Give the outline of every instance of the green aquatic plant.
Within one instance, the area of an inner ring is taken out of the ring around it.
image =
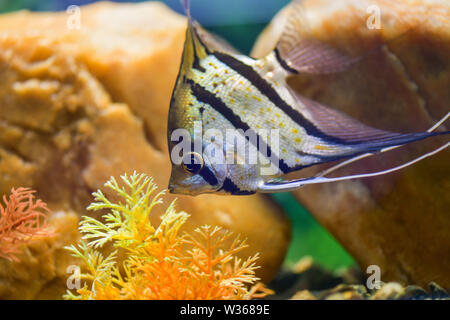
[[[122,199],[118,202],[110,201],[100,190],[94,193],[95,201],[87,209],[95,211],[104,210],[108,211],[103,217],[104,222],[91,217],[83,217],[79,228],[83,236],[78,246],[66,247],[74,255],[84,261],[86,271],[80,275],[80,279],[89,282],[75,292],[68,291],[64,298],[68,299],[250,299],[267,295],[271,292],[259,282],[255,275],[257,254],[245,260],[240,259],[235,255],[248,246],[245,242],[219,227],[204,226],[197,228],[193,234],[181,233],[180,229],[189,217],[188,213],[175,211],[175,200],[170,204],[165,211],[158,226],[153,226],[150,220],[150,216],[154,207],[163,203],[162,198],[166,190],[156,193],[157,187],[151,178],[143,174],[134,173],[132,176],[122,175],[120,184],[112,177],[104,186],[115,192]],[[105,257],[99,250],[109,242],[116,249]],[[121,266],[118,262],[118,253],[119,249],[126,255]],[[225,245],[231,241],[230,247]]]

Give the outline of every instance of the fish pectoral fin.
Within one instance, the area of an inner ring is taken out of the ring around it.
[[[296,92],[291,88],[288,89],[297,101],[299,105],[294,107],[300,112],[307,113],[306,116],[319,131],[324,134],[323,141],[331,143],[349,145],[354,147],[355,153],[370,151],[376,151],[389,146],[400,145],[429,137],[430,136],[443,133],[433,133],[429,132],[409,133],[404,134],[391,132],[378,129],[365,125],[341,112],[330,108],[315,101],[309,99]]]
[[[291,3],[290,11],[283,32],[275,50],[275,53],[279,63],[287,70],[293,73],[329,74],[344,71],[353,64],[361,60],[361,57],[352,57],[311,36],[311,34],[303,6],[302,1],[298,0]]]

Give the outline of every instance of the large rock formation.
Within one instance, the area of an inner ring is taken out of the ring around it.
[[[56,220],[50,219],[57,230],[65,230],[56,238],[31,243],[26,252],[21,264],[2,261],[0,277],[0,298],[57,298],[65,291],[66,267],[71,261],[62,247],[77,240],[76,220],[71,212],[81,215],[87,214],[86,207],[92,200],[91,193],[111,177],[135,171],[150,175],[161,188],[167,187],[170,165],[166,143],[166,127],[170,95],[178,72],[187,20],[159,3],[131,4],[99,3],[81,8],[80,29],[67,13],[39,13],[19,12],[0,16],[0,194],[8,194],[11,187],[30,187],[37,190],[37,196],[47,202],[54,212],[61,212]],[[205,195],[194,198],[179,196],[177,208],[191,214],[188,224],[191,229],[203,224],[220,225],[247,238],[249,246],[242,255],[261,252],[259,275],[266,281],[271,279],[284,259],[290,236],[289,223],[277,206],[264,196],[228,197]],[[153,212],[153,222],[157,224],[159,215],[174,197],[169,195],[165,199],[165,204]]]
[[[371,126],[392,131],[405,132],[425,131],[450,110],[450,7],[448,2],[436,0],[379,1],[345,0],[341,1],[321,0],[304,1],[304,8],[312,35],[354,56],[368,53],[362,61],[343,73],[324,76],[312,76],[301,74],[290,79],[290,84],[299,92],[320,102],[339,109]],[[450,289],[450,151],[446,151],[399,172],[381,177],[306,187],[294,193],[307,206],[321,224],[329,230],[357,260],[364,269],[370,265],[378,265],[381,269],[381,280],[426,286],[432,280]],[[361,161],[348,168],[339,171],[339,175],[374,171],[387,168],[406,161],[448,141],[448,136],[412,144],[400,150]],[[253,56],[263,56],[274,47],[281,33],[283,24],[292,7],[288,6],[273,20],[271,25],[260,37],[253,50]],[[380,29],[369,29],[367,25],[374,26],[377,11],[381,14]],[[303,175],[316,173],[318,169],[309,168]]]

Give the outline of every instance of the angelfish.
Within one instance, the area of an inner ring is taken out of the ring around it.
[[[183,0],[188,22],[182,62],[171,100],[168,128],[168,141],[172,162],[169,190],[174,193],[194,195],[205,193],[216,193],[243,195],[259,192],[290,191],[306,184],[327,182],[378,175],[400,169],[446,148],[449,144],[403,165],[380,172],[333,178],[328,178],[323,175],[292,181],[283,181],[282,176],[312,165],[344,159],[349,163],[361,158],[435,135],[450,132],[432,132],[436,126],[427,132],[402,134],[376,129],[363,124],[340,112],[299,95],[290,88],[286,81],[289,76],[300,73],[322,74],[341,71],[359,60],[345,55],[317,40],[305,37],[302,29],[300,10],[293,10],[284,27],[284,31],[275,49],[263,59],[253,59],[236,51],[223,40],[207,32],[191,17],[188,0]],[[260,161],[248,161],[255,153]],[[242,146],[246,147],[244,152],[236,152]],[[301,1],[293,1],[296,6]],[[449,113],[439,124],[448,118]]]

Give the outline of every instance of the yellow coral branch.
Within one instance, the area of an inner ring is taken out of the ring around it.
[[[225,244],[232,239],[232,234],[219,227],[203,226],[195,230],[194,234],[179,234],[189,215],[175,210],[175,200],[170,204],[161,218],[161,222],[156,228],[151,225],[149,217],[153,208],[161,204],[164,190],[155,195],[156,187],[151,178],[141,174],[134,173],[130,176],[122,175],[120,185],[113,177],[104,185],[118,194],[126,203],[113,203],[99,190],[93,194],[96,201],[87,208],[93,210],[108,209],[110,212],[103,216],[105,223],[89,217],[84,217],[80,224],[80,230],[83,234],[83,239],[77,247],[73,246],[67,248],[85,263],[87,271],[81,277],[92,280],[90,286],[86,285],[75,293],[69,291],[64,298],[71,299],[248,299],[264,296],[270,292],[261,284],[255,284],[258,279],[255,275],[257,255],[249,257],[243,261],[235,256],[248,245],[235,236],[228,248]],[[97,250],[110,241],[114,247],[124,249],[126,255],[122,271],[118,268],[115,251],[106,258]]]

